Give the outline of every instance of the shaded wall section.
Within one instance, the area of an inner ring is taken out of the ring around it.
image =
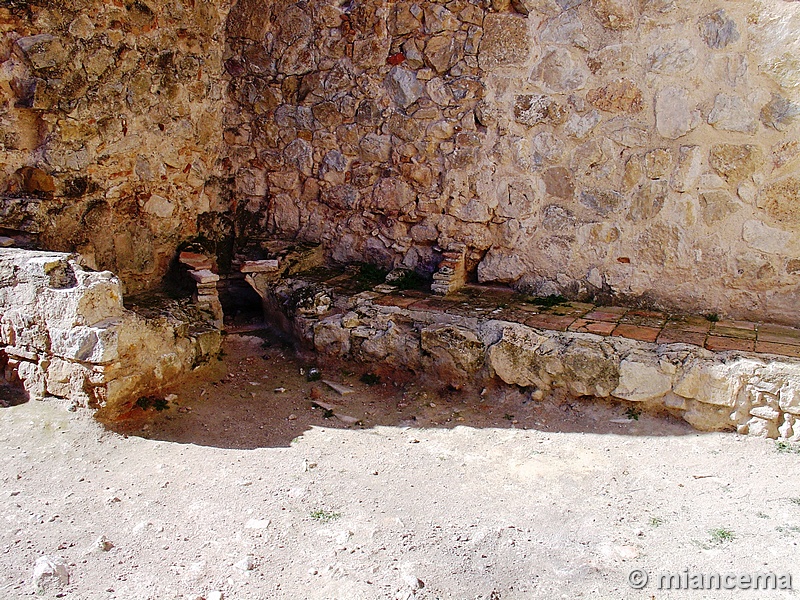
[[[179,243],[198,234],[198,216],[218,208],[216,161],[221,141],[220,107],[223,96],[220,80],[224,22],[227,11],[225,3],[208,0],[74,0],[70,2],[10,0],[0,8],[0,225],[21,235],[27,233],[37,247],[80,252],[86,265],[118,273],[129,292],[158,286]]]
[[[610,295],[669,308],[796,322],[800,295],[800,179],[796,176],[798,149],[797,41],[792,34],[800,23],[800,7],[794,2],[725,2],[676,0],[508,1],[395,2],[365,1],[274,2],[240,0],[230,13],[225,67],[230,83],[225,119],[226,164],[234,178],[237,221],[241,235],[275,234],[322,242],[332,260],[364,260],[432,272],[443,250],[457,241],[467,245],[467,265],[479,281],[507,283],[541,294]]]

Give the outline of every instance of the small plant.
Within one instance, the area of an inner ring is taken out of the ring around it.
[[[323,523],[327,523],[338,519],[341,517],[341,513],[329,511],[322,509],[318,509],[311,512],[310,516],[313,520],[318,521]]]
[[[721,544],[729,542],[735,539],[736,537],[735,533],[729,529],[723,528],[718,528],[710,530],[711,539],[714,544]]]
[[[384,282],[388,271],[386,271],[377,266],[367,263],[360,264],[357,278],[362,284],[370,286],[379,284]]]
[[[401,290],[425,290],[429,284],[429,280],[415,271],[411,270],[405,272],[391,284],[396,286]]]
[[[793,504],[800,506],[800,497],[793,497],[795,498],[790,498],[789,501]]]
[[[371,386],[379,384],[381,380],[380,376],[370,372],[371,373],[365,373],[361,376],[359,380],[363,383],[367,385]]]
[[[506,413],[503,418],[509,421],[513,421],[515,418],[516,417],[512,414]]]
[[[551,294],[543,297],[535,297],[530,300],[532,304],[542,307],[551,307],[567,302],[567,298],[561,295]]]
[[[779,453],[783,453],[800,454],[800,445],[790,443],[784,440],[780,440],[776,442],[776,449]]]
[[[709,313],[707,314],[703,314],[704,318],[710,322],[715,323],[719,321],[720,319],[719,315],[716,313]]]
[[[633,420],[638,421],[642,413],[641,409],[634,407],[628,407],[625,411],[625,416],[629,419]]]
[[[665,523],[664,519],[663,519],[659,517],[651,517],[649,520],[649,525],[654,528],[656,528],[664,524]]]

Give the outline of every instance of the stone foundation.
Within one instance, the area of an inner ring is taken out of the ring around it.
[[[280,323],[305,344],[327,357],[371,363],[380,368],[407,369],[436,386],[478,390],[494,381],[529,389],[538,396],[558,388],[577,396],[588,396],[628,402],[649,410],[666,410],[702,430],[725,430],[800,441],[800,359],[749,352],[718,352],[686,343],[652,343],[639,340],[528,326],[516,321],[493,318],[493,313],[512,318],[515,313],[531,316],[530,308],[497,307],[493,310],[478,300],[445,313],[421,294],[392,295],[386,286],[377,286],[378,291],[348,292],[353,283],[339,277],[323,282],[295,277],[275,282],[264,292],[271,310],[281,312]]]
[[[96,408],[100,418],[113,418],[125,413],[140,397],[155,394],[193,368],[215,356],[220,348],[221,334],[189,306],[176,305],[166,314],[153,307],[136,311],[124,308],[120,281],[111,272],[90,272],[81,267],[70,254],[0,248],[0,361],[7,383],[21,383],[30,399],[39,400],[54,397],[69,400],[73,405]]]

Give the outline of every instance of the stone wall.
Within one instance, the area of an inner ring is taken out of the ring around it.
[[[670,308],[795,323],[800,293],[800,178],[796,177],[800,102],[799,4],[782,0],[717,2],[709,0],[454,0],[443,2],[238,0],[229,12],[229,0],[74,0],[8,0],[0,10],[0,232],[40,248],[79,252],[88,266],[115,271],[130,292],[158,286],[183,241],[204,240],[226,270],[234,243],[268,235],[322,243],[329,258],[435,271],[444,251],[466,245],[466,269],[473,279],[514,285],[539,295],[602,296]]]
[[[227,9],[225,0],[70,0],[11,0],[0,4],[0,226],[22,241],[45,249],[80,252],[86,265],[116,271],[130,292],[153,287],[159,284],[180,242],[204,233],[204,223],[214,223],[213,212],[220,209],[217,161],[221,137],[223,27]]]
[[[594,0],[396,1],[306,2],[239,0],[228,17],[225,69],[230,82],[224,134],[240,235],[268,232],[323,243],[330,258],[339,261],[363,260],[433,272],[443,250],[459,242],[467,245],[467,269],[480,281],[512,284],[540,294],[609,295],[662,307],[796,323],[800,294],[800,180],[794,173],[798,163],[798,42],[793,32],[800,21],[800,4],[780,1]]]

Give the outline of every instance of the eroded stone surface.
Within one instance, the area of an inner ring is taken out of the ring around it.
[[[174,315],[170,318],[148,318],[123,308],[121,281],[109,272],[92,272],[85,270],[70,255],[5,248],[0,250],[0,351],[7,379],[20,381],[31,400],[43,400],[51,396],[66,399],[77,405],[100,409],[100,415],[110,418],[118,415],[131,407],[139,397],[154,393],[218,352],[221,341],[220,332],[205,324],[201,316],[181,321]]]

